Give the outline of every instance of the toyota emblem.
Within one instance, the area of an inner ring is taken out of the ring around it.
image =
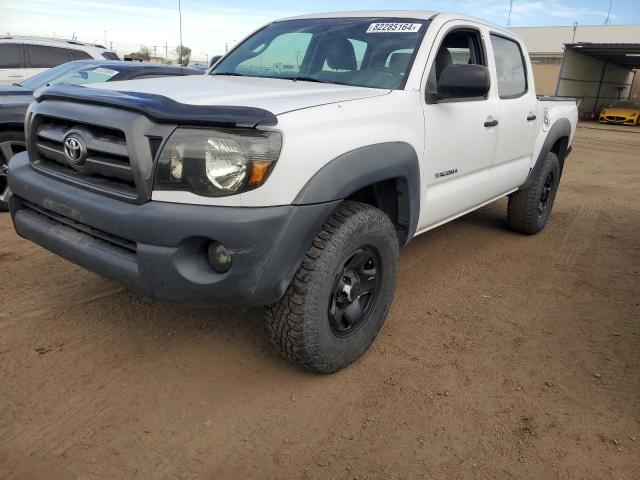
[[[86,161],[87,151],[86,146],[83,140],[79,135],[71,134],[66,137],[63,142],[64,148],[64,153],[69,165],[78,167],[83,165]]]

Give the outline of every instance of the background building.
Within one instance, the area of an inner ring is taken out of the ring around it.
[[[578,25],[561,27],[523,27],[511,28],[524,40],[530,55],[538,94],[572,96],[581,99],[580,110],[583,117],[588,117],[606,105],[621,99],[640,98],[640,76],[636,73],[640,66],[640,25],[613,25],[583,26]]]

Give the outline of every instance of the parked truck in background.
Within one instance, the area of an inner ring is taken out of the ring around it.
[[[575,101],[536,98],[531,67],[523,42],[511,32],[471,17],[425,12],[376,11],[317,14],[275,21],[250,35],[203,76],[99,84],[96,88],[56,86],[38,92],[26,118],[27,151],[14,157],[9,165],[10,211],[18,234],[69,260],[108,277],[121,280],[160,300],[202,305],[266,305],[266,320],[274,345],[288,359],[315,372],[335,372],[365,353],[383,324],[394,295],[399,250],[415,236],[507,195],[509,226],[525,234],[537,234],[548,221],[578,119]]]

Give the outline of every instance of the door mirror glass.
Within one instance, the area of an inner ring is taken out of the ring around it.
[[[444,68],[437,82],[438,96],[438,100],[468,99],[473,98],[486,98],[489,91],[491,82],[488,68],[482,65],[468,64],[450,64]]]
[[[210,67],[214,66],[217,61],[223,57],[220,55],[216,55],[212,57],[209,64],[209,68]]]

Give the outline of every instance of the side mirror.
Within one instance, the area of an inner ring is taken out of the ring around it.
[[[214,66],[221,57],[222,59],[222,55],[214,55],[216,56],[212,56],[210,61],[209,66],[210,68]]]
[[[482,65],[468,64],[450,64],[444,68],[438,81],[438,92],[441,100],[452,99],[459,99],[479,97],[484,97],[488,94],[491,83],[490,74],[488,68]]]

